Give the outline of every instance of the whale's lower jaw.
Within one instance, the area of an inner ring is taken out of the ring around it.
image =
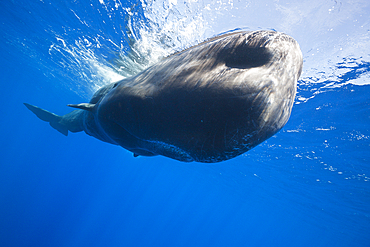
[[[155,140],[139,140],[141,149],[130,149],[134,154],[135,156],[152,156],[159,155],[180,161],[185,162],[215,163],[225,161],[236,157],[250,150],[275,134],[283,127],[281,126],[276,129],[262,129],[258,131],[250,132],[243,137],[238,139],[233,139],[230,137],[224,142],[228,142],[228,146],[221,150],[210,149],[206,150],[198,149],[181,148],[175,145],[166,143],[166,142]]]
[[[148,141],[143,141],[142,145],[150,150],[155,154],[160,155],[184,162],[190,162],[195,161],[194,159],[189,153],[182,149],[178,147],[161,141],[147,140]]]

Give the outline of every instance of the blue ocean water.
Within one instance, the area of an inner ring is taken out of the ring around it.
[[[59,1],[45,0],[35,1],[8,0],[0,2],[1,99],[0,116],[1,153],[0,172],[0,246],[370,246],[370,24],[369,20],[370,4],[366,1],[230,1],[190,1],[164,0],[160,1],[76,0]],[[35,117],[22,103],[31,103],[61,115],[70,111],[66,104],[86,102],[97,88],[110,82],[135,74],[163,57],[223,32],[239,28],[248,30],[272,29],[289,34],[299,42],[304,56],[304,71],[298,83],[298,92],[290,120],[279,133],[247,153],[232,160],[215,164],[183,163],[161,157],[133,157],[131,153],[119,147],[101,142],[82,133],[72,134],[66,137]]]

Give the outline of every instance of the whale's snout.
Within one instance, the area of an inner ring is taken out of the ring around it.
[[[282,54],[290,50],[289,45],[295,45],[296,41],[286,34],[272,31],[259,31],[257,32],[237,33],[239,38],[230,39],[226,46],[221,49],[217,56],[217,61],[222,61],[228,67],[233,68],[246,69],[264,66],[280,58]]]

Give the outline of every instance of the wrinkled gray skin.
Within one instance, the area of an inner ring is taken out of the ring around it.
[[[189,162],[193,161],[210,163],[228,160],[244,153],[275,134],[285,125],[289,118],[296,92],[296,84],[302,70],[302,53],[296,41],[285,34],[272,31],[257,31],[253,32],[240,32],[222,35],[175,54],[134,76],[106,86],[97,91],[89,103],[68,106],[81,108],[63,116],[59,116],[28,104],[25,105],[44,121],[48,121],[55,128],[64,134],[82,131],[103,141],[121,146],[137,155],[148,156],[161,155],[181,161]]]

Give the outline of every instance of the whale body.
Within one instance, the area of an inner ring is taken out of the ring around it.
[[[63,116],[59,116],[30,104],[24,104],[42,120],[49,122],[51,126],[67,136],[68,131],[75,132],[82,131],[105,142],[121,146],[130,151],[136,156],[150,156],[161,155],[180,161],[188,162],[192,161],[210,163],[223,161],[239,156],[277,133],[286,123],[290,116],[296,92],[296,85],[302,70],[302,54],[297,42],[288,35],[273,31],[243,31],[222,35],[172,55],[132,77],[108,85],[98,90],[93,96],[89,103],[68,105],[77,109]]]

